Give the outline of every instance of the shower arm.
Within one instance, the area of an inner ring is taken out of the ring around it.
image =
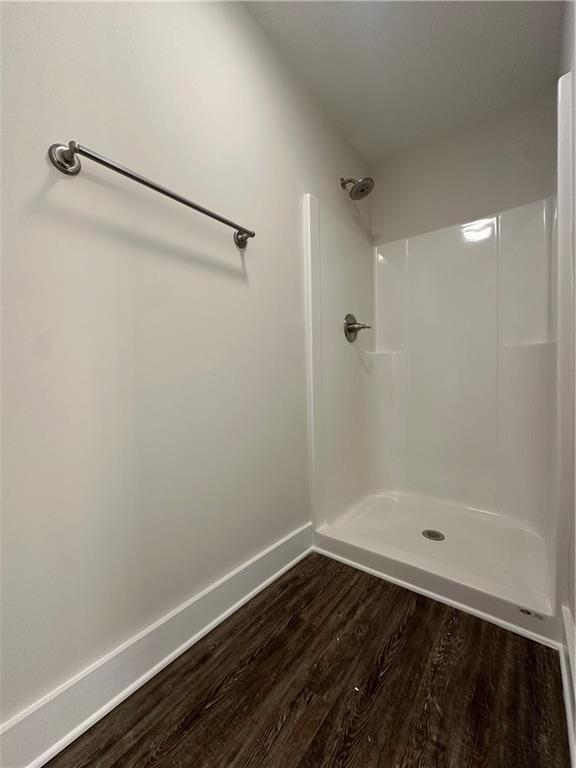
[[[120,165],[73,141],[69,141],[68,147],[62,144],[52,144],[48,151],[49,158],[55,167],[66,175],[77,175],[81,169],[81,165],[78,155],[85,157],[136,182],[173,200],[197,211],[223,224],[236,230],[234,234],[234,241],[238,248],[242,249],[246,247],[248,239],[255,237],[255,232],[244,227],[158,184],[143,176]]]

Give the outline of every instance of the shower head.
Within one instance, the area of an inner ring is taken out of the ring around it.
[[[370,177],[366,177],[358,180],[351,178],[347,179],[341,178],[340,182],[342,189],[346,189],[347,184],[353,184],[349,192],[351,199],[356,200],[360,200],[368,196],[374,187],[374,180]]]

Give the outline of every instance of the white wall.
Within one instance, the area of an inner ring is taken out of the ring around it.
[[[576,129],[576,15],[574,3],[570,3],[566,11],[566,21],[567,37],[569,48],[569,58],[571,65],[570,70],[572,74],[572,107],[573,111],[572,120],[573,142]],[[571,522],[571,546],[569,555],[570,559],[569,580],[569,600],[572,612],[573,623],[576,624],[576,515],[572,509]],[[576,255],[574,251],[576,244],[576,211],[574,207],[576,203],[574,185],[576,185],[576,153],[573,143],[572,163],[572,203],[573,207],[572,214],[572,252],[573,260]],[[573,670],[573,675],[576,675],[576,670]]]
[[[559,364],[560,482],[560,502],[562,512],[560,538],[559,600],[562,606],[573,681],[572,704],[576,706],[576,536],[574,442],[574,362],[576,358],[574,344],[575,309],[574,304],[574,266],[576,239],[576,207],[575,192],[576,170],[575,132],[576,120],[576,15],[574,3],[565,3],[561,72],[566,74],[559,82],[558,142],[559,146],[558,167],[558,225],[560,322]]]
[[[379,244],[398,240],[489,215],[550,196],[555,194],[555,156],[556,138],[555,83],[549,88],[534,95],[511,108],[494,114],[464,131],[449,135],[384,162],[373,169],[376,182],[372,207],[374,242]]]
[[[11,4],[3,4],[3,476],[3,626],[4,718],[19,710],[309,518],[306,429],[305,337],[301,253],[301,201],[304,191],[316,194],[353,228],[362,229],[357,209],[339,188],[338,178],[367,172],[357,155],[339,138],[274,53],[258,25],[241,4]],[[256,230],[244,257],[234,248],[229,230],[85,160],[79,178],[62,177],[45,159],[49,143],[74,139]]]

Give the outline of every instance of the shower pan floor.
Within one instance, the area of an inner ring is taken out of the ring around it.
[[[464,588],[474,590],[477,595],[492,596],[513,605],[515,613],[522,609],[546,616],[553,615],[552,588],[545,540],[534,531],[523,527],[511,517],[475,509],[453,501],[406,492],[390,492],[364,498],[349,511],[317,528],[318,543],[321,547],[331,540],[347,543],[384,557],[387,564],[403,564],[400,572],[392,570],[391,575],[411,581],[413,575],[420,573],[420,582],[415,585],[434,590],[449,582],[461,588],[445,596],[493,614],[490,604],[471,600]],[[423,573],[441,578],[436,582],[421,578]],[[432,530],[433,539],[425,537],[422,532]],[[437,541],[434,532],[442,534],[445,538]]]

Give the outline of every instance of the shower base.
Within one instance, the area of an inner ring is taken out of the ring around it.
[[[327,553],[351,561],[415,589],[483,616],[511,624],[544,637],[554,638],[556,633],[553,598],[553,585],[545,540],[534,531],[521,526],[514,518],[471,508],[457,502],[406,492],[389,492],[364,498],[340,517],[317,527],[315,545]]]

